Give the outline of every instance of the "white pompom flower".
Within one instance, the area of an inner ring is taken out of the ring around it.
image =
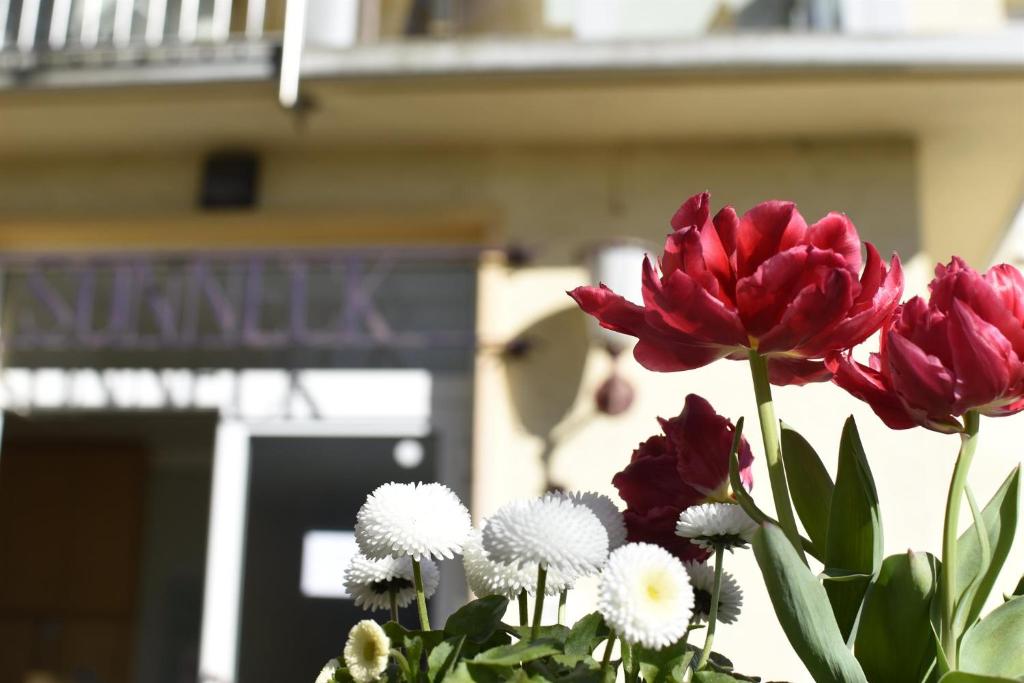
[[[697,545],[707,550],[713,550],[719,546],[730,550],[745,547],[751,540],[759,525],[737,504],[716,502],[703,504],[684,509],[680,514],[676,528],[676,535],[690,539]]]
[[[342,667],[340,663],[336,658],[331,660],[322,668],[314,683],[332,683],[334,680],[336,672]]]
[[[478,597],[484,597],[490,595],[501,595],[513,600],[524,590],[531,595],[536,593],[538,574],[538,563],[526,563],[520,566],[492,561],[483,547],[481,531],[473,530],[463,550],[463,562],[467,583],[471,591]],[[545,585],[545,594],[554,596],[563,590],[572,587],[572,579],[552,568],[547,575]]]
[[[405,607],[416,599],[411,559],[407,557],[396,558],[388,557],[374,561],[359,553],[354,556],[345,572],[344,583],[347,592],[353,599],[356,606],[368,610],[386,610],[390,608],[390,589],[395,588],[397,607]],[[439,572],[436,563],[428,558],[424,558],[421,563],[421,572],[425,597],[429,598],[435,593],[439,583]]]
[[[553,569],[569,576],[595,574],[605,562],[608,554],[608,535],[598,518],[587,508],[560,497],[549,497],[513,501],[501,507],[489,520],[483,531],[483,545],[489,557],[494,561],[520,566],[526,563],[536,563],[547,569]]]
[[[408,556],[418,561],[428,557],[450,559],[460,552],[472,527],[469,512],[453,491],[438,483],[392,483],[379,487],[371,493],[357,514],[355,529],[356,538],[360,551],[370,559]]]
[[[687,572],[677,558],[659,546],[645,543],[629,543],[612,552],[601,575],[597,606],[609,627],[625,642],[655,649],[667,647],[682,638],[687,630],[694,602],[694,595]]]
[[[374,620],[362,620],[351,628],[345,647],[343,655],[348,672],[356,683],[371,683],[379,678],[386,670],[391,646],[389,638],[383,630]]]
[[[694,601],[693,616],[696,623],[700,623],[709,620],[714,583],[715,568],[706,563],[689,562],[685,565],[694,593]],[[742,591],[733,576],[727,572],[723,572],[720,588],[718,606],[717,621],[728,624],[734,623],[740,614],[743,602]]]
[[[574,504],[583,505],[593,512],[604,527],[609,539],[609,551],[613,551],[626,543],[627,535],[627,530],[622,512],[611,498],[606,495],[591,491],[583,492],[578,491],[556,494],[548,494],[549,496],[564,497]]]

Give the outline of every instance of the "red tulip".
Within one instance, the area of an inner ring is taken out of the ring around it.
[[[883,327],[879,351],[871,356],[870,367],[854,362],[848,352],[832,354],[827,361],[836,383],[868,404],[890,428],[904,429],[919,425],[939,432],[955,432],[963,430],[958,418],[971,409],[989,416],[1009,415],[1024,410],[1024,284],[1020,271],[1006,264],[994,267],[983,275],[967,266],[958,256],[947,265],[937,265],[929,301],[916,296],[900,306]]]
[[[706,553],[674,534],[676,521],[682,509],[705,502],[731,500],[732,492],[729,481],[729,455],[735,429],[730,421],[716,413],[705,399],[691,393],[686,399],[683,411],[679,416],[668,419],[659,419],[664,433],[650,437],[633,452],[630,464],[612,479],[627,507],[625,518],[630,541],[657,543],[684,560],[706,558]],[[738,456],[741,479],[746,489],[752,488],[751,465],[753,458],[748,442],[741,438]]]
[[[902,293],[903,277],[898,257],[894,254],[888,269],[871,243],[865,243],[867,258],[862,270],[861,242],[853,223],[843,214],[831,213],[809,228],[792,202],[770,201],[757,205],[741,218],[727,205],[711,219],[708,192],[688,198],[672,219],[659,270],[645,258],[642,279],[643,307],[632,303],[603,286],[578,288],[569,293],[582,309],[597,318],[603,327],[639,338],[633,354],[646,369],[668,372],[698,368],[723,357],[746,360],[751,347],[766,356],[771,380],[774,384],[801,384],[830,378],[822,360],[828,353],[854,346],[875,332],[896,306]]]

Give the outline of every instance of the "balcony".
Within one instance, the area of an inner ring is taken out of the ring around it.
[[[1018,65],[1022,58],[1017,30],[1024,5],[1020,0],[940,1],[927,4],[886,0],[613,0],[301,0],[0,0],[0,89],[278,81],[280,102],[289,108],[299,102],[300,79],[432,74],[687,68],[757,69],[762,67],[982,65]],[[950,32],[977,37],[951,42],[942,35]]]

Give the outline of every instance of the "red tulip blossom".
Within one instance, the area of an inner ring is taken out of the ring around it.
[[[853,361],[848,352],[832,354],[827,362],[834,375],[834,382],[868,404],[889,427],[900,430],[919,425],[939,432],[957,432],[963,429],[957,418],[970,410],[991,416],[1009,415],[1024,410],[1024,279],[1016,268],[1005,264],[993,267],[983,275],[967,266],[958,256],[947,265],[937,265],[929,301],[916,296],[900,306],[882,329],[879,352],[871,356],[869,367]]]
[[[675,535],[675,526],[681,511],[691,506],[707,502],[733,500],[729,480],[729,457],[735,428],[729,420],[717,414],[705,399],[692,394],[686,397],[683,411],[679,416],[668,419],[659,419],[664,433],[653,436],[639,445],[632,455],[630,464],[611,480],[628,506],[624,514],[630,541],[656,543],[683,560],[706,559],[708,553],[689,541]],[[752,488],[751,464],[754,459],[746,439],[741,439],[738,455],[741,479],[746,489]]]
[[[639,338],[633,354],[646,369],[667,372],[699,368],[720,358],[747,359],[750,348],[766,356],[771,382],[782,385],[828,380],[829,374],[822,361],[826,354],[855,346],[876,331],[897,305],[903,289],[902,269],[895,253],[888,269],[875,248],[866,242],[866,263],[862,262],[861,241],[854,225],[844,214],[831,213],[809,227],[792,202],[770,201],[757,205],[741,217],[728,205],[711,218],[708,192],[689,198],[673,216],[658,270],[647,257],[642,272],[643,306],[632,303],[605,287],[580,287],[569,293],[582,309],[597,318],[603,327]]]

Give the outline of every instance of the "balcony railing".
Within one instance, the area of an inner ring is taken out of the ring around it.
[[[948,30],[985,33],[1019,21],[1024,10],[1023,0],[960,0],[971,12],[957,10],[955,0],[923,4],[909,0],[0,0],[0,87],[24,82],[77,85],[88,81],[77,71],[61,80],[42,77],[48,69],[121,67],[121,73],[102,82],[127,82],[146,65],[160,65],[160,78],[187,81],[221,67],[221,79],[238,78],[239,70],[223,71],[224,64],[249,66],[248,79],[280,77],[280,100],[286,106],[297,104],[300,63],[306,51],[336,51],[362,44],[489,37],[597,41],[658,38],[683,40],[705,36],[743,33],[830,32],[890,35]],[[198,64],[201,71],[186,71]]]

